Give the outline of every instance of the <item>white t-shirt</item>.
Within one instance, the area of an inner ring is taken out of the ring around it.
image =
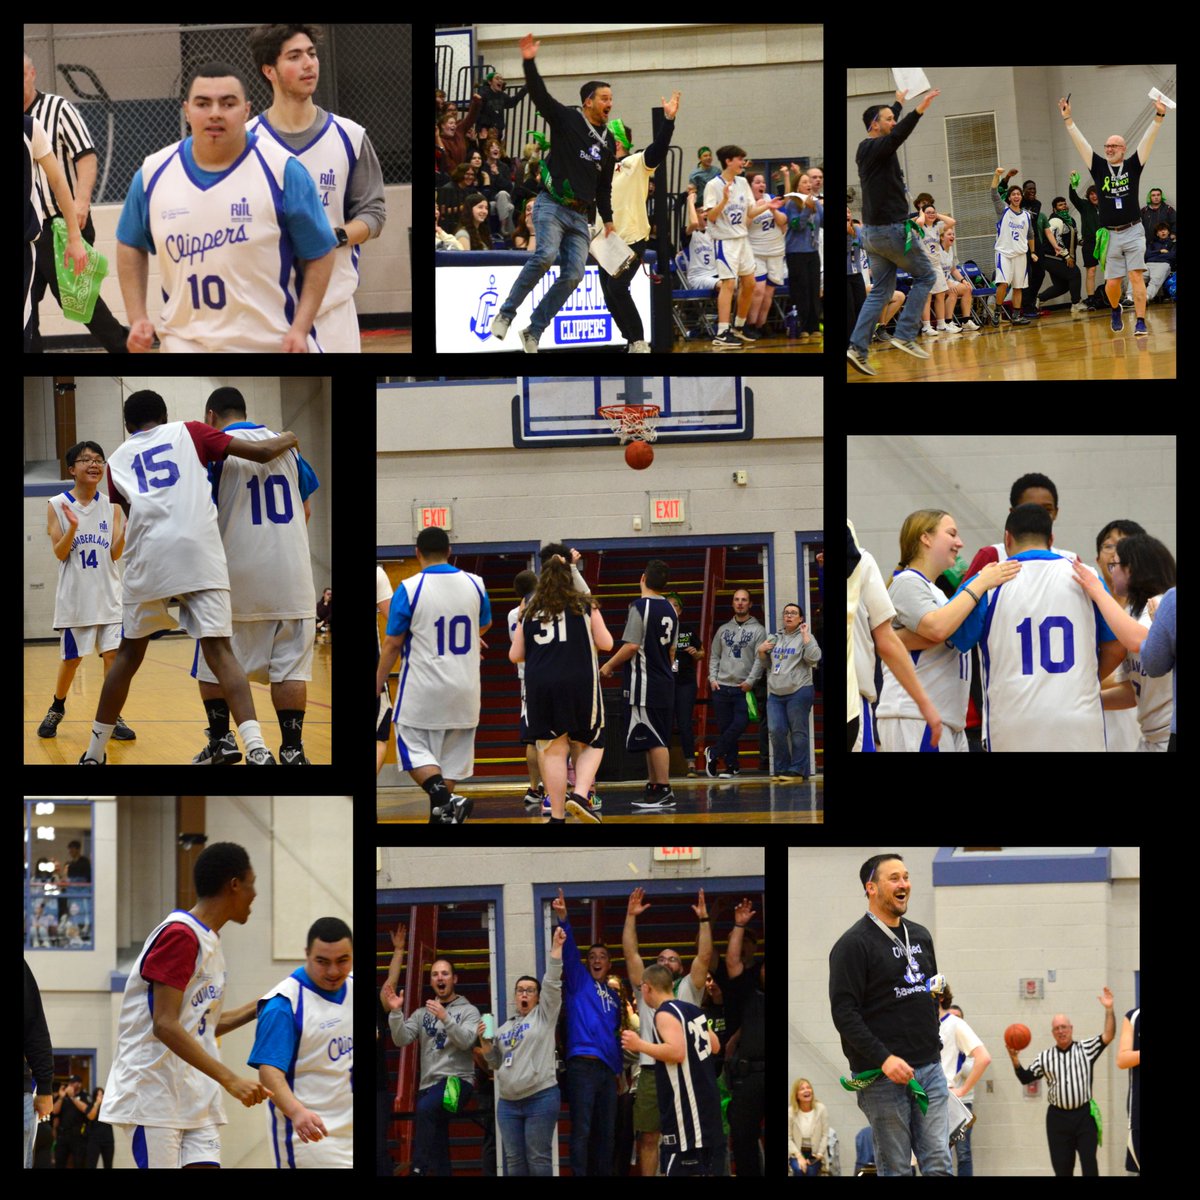
[[[714,219],[710,216],[708,226],[709,231],[714,238],[748,238],[748,213],[755,203],[750,185],[744,177],[738,176],[732,181],[729,200],[720,214]],[[703,208],[712,211],[724,198],[725,180],[719,175],[708,182],[705,187]]]

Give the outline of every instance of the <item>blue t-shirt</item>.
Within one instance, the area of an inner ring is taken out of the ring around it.
[[[291,1005],[286,996],[277,995],[260,1005],[257,1016],[255,1041],[247,1061],[248,1065],[256,1068],[262,1065],[270,1065],[288,1075],[296,1058],[299,1035]],[[338,1002],[344,999],[347,989],[346,983],[334,993],[314,986],[307,974],[305,967],[301,966],[291,974],[304,987],[327,1000]]]

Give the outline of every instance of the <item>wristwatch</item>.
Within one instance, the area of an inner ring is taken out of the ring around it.
[[[337,239],[338,246],[341,247],[348,245],[348,235],[343,227],[335,227],[333,231]]]

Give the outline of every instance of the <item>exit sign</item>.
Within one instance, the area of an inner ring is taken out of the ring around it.
[[[414,504],[412,507],[415,535],[427,528],[438,527],[448,531],[452,530],[452,515],[450,505],[430,503],[425,504]]]
[[[671,495],[658,494],[650,496],[651,510],[651,524],[681,524],[686,523],[686,510],[684,494]]]
[[[654,849],[654,862],[667,862],[700,860],[702,856],[702,849],[691,847],[665,847]]]

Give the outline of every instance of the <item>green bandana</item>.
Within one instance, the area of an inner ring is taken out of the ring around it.
[[[863,1091],[884,1074],[879,1068],[854,1074],[848,1081],[844,1076],[840,1078],[840,1082],[844,1089],[851,1091]],[[923,1115],[927,1114],[928,1102],[928,1096],[922,1086],[914,1076],[906,1085],[912,1093]]]
[[[632,147],[632,140],[627,132],[622,120],[618,118],[608,121],[608,129],[612,132],[614,136],[624,147],[627,153],[631,151]]]
[[[1106,257],[1109,238],[1109,230],[1101,226],[1096,232],[1093,252],[1103,270],[1105,266]]]
[[[534,131],[527,131],[526,138],[537,145],[542,153],[540,168],[543,186],[560,204],[575,199],[569,180],[564,180],[561,194],[555,191],[546,161],[546,156],[550,147],[548,139],[541,133]]]
[[[1098,1142],[1098,1146],[1102,1146],[1102,1120],[1100,1108],[1094,1099],[1090,1101],[1090,1112],[1096,1126]]]

